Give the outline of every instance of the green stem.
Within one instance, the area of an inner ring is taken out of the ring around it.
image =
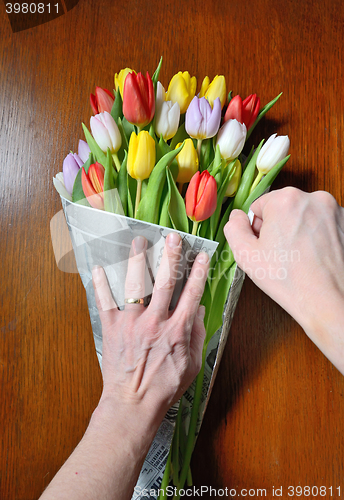
[[[117,153],[113,153],[115,154],[112,154],[112,157],[114,161],[116,168],[117,172],[119,172],[121,167],[121,165],[119,159],[117,155]]]
[[[171,461],[171,453],[169,453],[169,454],[166,465],[160,489],[160,493],[158,499],[159,500],[164,500],[166,497],[166,489],[169,484],[170,477]]]
[[[179,452],[180,434],[180,430],[182,410],[182,398],[180,402],[176,421],[174,434],[172,444],[172,463],[173,481],[174,485],[178,485],[179,481],[179,470],[180,466],[179,461]]]
[[[182,194],[184,183],[178,183],[178,189],[181,195],[182,195]]]
[[[201,401],[202,392],[204,375],[205,363],[205,357],[207,345],[204,345],[203,349],[202,358],[202,366],[200,371],[196,379],[196,383],[194,396],[187,439],[186,450],[185,452],[183,464],[180,475],[180,478],[177,490],[173,500],[179,500],[180,498],[179,492],[184,486],[186,479],[188,475],[190,465],[192,453],[194,448],[197,424],[199,413],[199,408]]]
[[[139,126],[141,125],[136,125],[137,129],[137,135],[142,131],[143,127]]]
[[[258,174],[255,179],[251,187],[249,194],[251,194],[262,178],[264,174],[263,173],[259,171]]]
[[[202,139],[198,139],[197,142],[197,151],[199,160],[200,162],[201,155],[201,151]]]
[[[197,221],[193,221],[192,235],[196,235],[199,222]]]
[[[187,478],[187,483],[188,487],[191,487],[193,485],[193,481],[192,476],[191,469],[189,466]]]
[[[134,216],[136,219],[137,215],[137,212],[141,197],[142,180],[137,180],[137,189],[136,193],[135,208]]]

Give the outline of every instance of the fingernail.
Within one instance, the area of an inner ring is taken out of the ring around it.
[[[179,234],[174,232],[171,232],[167,237],[167,243],[170,248],[176,248],[181,242],[181,238]]]
[[[101,273],[101,269],[103,269],[99,266],[97,265],[93,267],[92,272],[92,276],[95,281],[99,281]]]
[[[236,216],[239,212],[239,210],[237,209],[235,209],[231,211],[229,219],[230,219]]]
[[[204,320],[205,314],[205,307],[204,305],[200,305],[197,312],[197,317],[202,321]]]
[[[135,255],[138,255],[144,251],[146,247],[147,243],[147,241],[145,237],[141,236],[136,236],[132,243],[132,245],[133,251]]]
[[[207,264],[209,260],[209,257],[207,253],[205,252],[201,252],[197,257],[197,262],[201,264]]]

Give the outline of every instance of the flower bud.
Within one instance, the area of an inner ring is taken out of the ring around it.
[[[100,87],[96,87],[95,94],[90,94],[90,101],[92,109],[95,115],[102,112],[106,111],[110,113],[114,102],[114,96],[106,89]]]
[[[128,74],[125,79],[123,93],[123,113],[126,119],[131,123],[143,128],[152,121],[155,111],[155,99],[152,79],[147,71],[145,78],[141,73],[136,74],[132,72]]]
[[[69,153],[66,157],[63,162],[63,178],[65,187],[68,193],[72,195],[75,179],[79,170],[83,163],[81,159],[75,154]]]
[[[141,131],[137,136],[135,132],[131,133],[129,144],[127,167],[128,172],[131,177],[141,181],[149,177],[154,167],[156,154],[155,151],[155,141],[147,131]]]
[[[213,108],[215,99],[219,98],[221,102],[221,110],[226,102],[227,95],[226,94],[226,86],[225,77],[222,75],[216,75],[211,84],[208,76],[203,80],[199,97],[205,97]]]
[[[235,170],[234,174],[229,183],[225,194],[226,197],[232,197],[236,194],[241,178],[242,171],[242,167],[240,162],[237,158],[234,165]]]
[[[166,100],[174,102],[172,103],[178,102],[180,109],[181,114],[185,113],[191,101],[195,95],[197,82],[195,77],[190,77],[190,73],[186,71],[187,72],[179,72],[173,76],[169,84],[167,92]]]
[[[223,124],[218,133],[216,146],[219,146],[221,155],[223,158],[230,161],[238,157],[242,150],[244,146],[246,138],[247,133],[246,126],[235,119],[231,119]]]
[[[290,144],[289,136],[281,136],[277,137],[277,134],[273,134],[267,141],[263,146],[260,151],[257,158],[256,164],[258,171],[265,175],[273,168],[284,158],[287,156]]]
[[[105,169],[100,163],[96,162],[96,163],[89,166],[88,173],[86,173],[83,167],[81,177],[83,191],[88,201],[92,207],[97,209],[104,210],[104,179]]]
[[[213,110],[205,97],[199,98],[195,96],[188,107],[185,118],[185,128],[187,133],[193,138],[201,140],[215,136],[219,129],[221,118],[221,104],[219,98],[215,98]]]
[[[119,149],[121,145],[122,141],[121,135],[119,131],[118,127],[115,121],[109,113],[105,111],[104,113],[100,113],[90,119],[90,125],[93,136],[100,148],[106,153],[108,148],[109,148],[112,154],[116,153]]]
[[[217,184],[215,178],[208,173],[207,169],[200,174],[199,170],[192,178],[185,195],[186,211],[187,214],[190,219],[195,222],[200,222],[210,217],[215,211],[217,204]]]
[[[178,171],[177,182],[183,184],[189,182],[193,176],[199,169],[199,160],[198,156],[197,151],[194,146],[192,139],[186,139],[183,147],[179,154],[176,157],[179,169]],[[178,143],[175,149],[179,148],[182,143]]]
[[[180,110],[178,102],[174,103],[171,101],[165,101],[165,91],[163,87],[160,82],[157,82],[156,105],[155,117],[154,122],[154,126],[156,134],[160,137],[162,135],[165,141],[171,139],[176,133],[178,129],[180,116]]]
[[[129,68],[125,68],[125,69],[120,70],[119,74],[116,73],[114,78],[115,88],[116,92],[119,89],[122,98],[123,100],[123,95],[124,83],[126,78],[129,73],[133,73],[135,74],[137,73],[133,70]]]

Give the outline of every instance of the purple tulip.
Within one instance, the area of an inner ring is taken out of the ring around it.
[[[87,161],[89,157],[90,149],[88,145],[85,141],[81,140],[79,140],[78,149],[78,155],[82,161],[82,165],[83,164]]]
[[[192,100],[186,112],[185,123],[185,128],[190,137],[201,140],[215,136],[219,129],[221,118],[221,103],[220,98],[216,98],[214,101],[213,109],[205,97],[198,98],[196,95]]]
[[[80,167],[83,163],[77,154],[69,153],[64,160],[63,165],[63,178],[66,189],[70,195],[72,195],[73,187],[75,179]]]

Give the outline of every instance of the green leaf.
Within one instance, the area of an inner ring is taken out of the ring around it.
[[[173,228],[169,213],[170,195],[169,189],[167,189],[165,193],[164,195],[163,193],[163,202],[161,208],[160,214],[159,225],[170,228]]]
[[[119,89],[119,87],[115,93],[115,100],[112,107],[111,111],[111,115],[115,121],[118,126],[118,118],[122,119],[123,117],[123,111],[122,109],[123,105],[122,98]]]
[[[102,164],[104,167],[106,160],[106,156],[99,146],[98,145],[93,137],[83,122],[82,125],[84,132],[86,140],[89,146],[91,151],[98,162]]]
[[[136,195],[137,187],[137,180],[131,177],[128,172],[127,179],[128,187],[128,209],[130,201],[129,200],[131,200],[131,204],[133,208],[133,215],[130,215],[130,217],[134,217],[134,211]],[[131,213],[131,208],[130,211]]]
[[[262,140],[252,156],[246,167],[244,171],[236,194],[234,198],[233,209],[241,208],[246,199],[249,194],[250,189],[252,184],[256,168],[256,161],[261,148],[263,144],[264,140]]]
[[[166,181],[166,168],[174,159],[181,150],[183,146],[183,143],[180,147],[163,156],[154,167],[150,175],[146,192],[139,205],[137,213],[137,218],[144,221],[158,224],[159,218],[160,203],[164,185]]]
[[[278,100],[281,96],[283,92],[280,93],[280,94],[262,108],[259,113],[254,123],[250,128],[247,134],[246,141],[250,136],[252,132],[258,123],[262,118],[271,108]]]
[[[115,178],[117,178],[117,174],[114,169],[113,162],[110,149],[108,147],[107,154],[107,158],[105,163],[104,186],[104,207],[105,211],[113,213],[118,213],[119,211],[117,201],[115,195]]]
[[[135,132],[135,126],[129,122],[127,120],[124,116],[122,120],[122,126],[125,134],[127,138],[127,142],[129,143],[132,132]]]
[[[207,169],[207,168],[212,162],[214,158],[213,140],[212,139],[206,139],[202,141],[201,149],[200,168],[200,172]]]
[[[185,123],[182,123],[179,127],[175,135],[171,140],[170,146],[172,151],[177,145],[177,144],[182,142],[188,138],[189,138],[189,136],[186,131],[185,128]]]
[[[232,100],[232,91],[233,93],[232,89],[228,94],[228,99],[227,97],[228,103]]]
[[[251,204],[260,196],[265,192],[267,188],[271,186],[272,183],[275,179],[283,167],[290,157],[289,155],[283,159],[272,169],[265,175],[253,191],[247,198],[245,202],[242,207],[242,210],[247,213],[249,209]]]
[[[156,70],[155,71],[152,77],[152,81],[154,86],[154,90],[156,90],[156,88],[162,64],[162,59],[163,61],[162,55],[159,62],[159,63]]]
[[[218,284],[212,296],[211,307],[205,324],[206,328],[206,335],[205,344],[207,344],[216,331],[222,326],[223,320],[223,313],[225,304],[230,288],[232,284],[235,272],[236,267],[236,263],[229,268],[227,273],[223,275]]]
[[[168,212],[172,222],[174,229],[188,233],[189,227],[188,218],[186,214],[185,203],[183,198],[179,192],[174,180],[171,171],[167,166],[167,177],[169,189],[170,199]]]
[[[225,196],[228,185],[234,174],[236,169],[234,167],[236,160],[234,160],[230,163],[229,163],[224,172],[224,178],[217,192],[217,206],[214,213],[210,218],[210,239],[213,240],[215,235],[216,234],[222,207],[222,203]]]
[[[217,174],[217,173],[222,171],[223,160],[222,160],[220,152],[219,146],[217,146],[215,154],[214,160],[210,166],[209,166],[208,170],[211,175],[215,177]]]
[[[95,163],[94,162],[93,154],[91,152],[88,159],[84,164],[79,170],[77,174],[76,178],[74,182],[72,196],[72,202],[91,207],[87,200],[82,188],[81,176],[82,172],[82,168],[84,168],[86,173],[88,173],[88,170],[91,164]]]
[[[128,196],[127,175],[128,177],[127,168],[127,154],[125,150],[125,156],[120,169],[118,176],[118,190],[120,198],[124,212],[124,215],[128,216]]]

